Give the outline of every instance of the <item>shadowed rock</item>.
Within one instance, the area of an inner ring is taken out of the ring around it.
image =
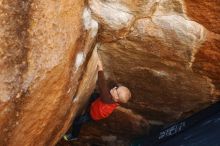
[[[109,83],[114,82],[122,83],[131,89],[133,98],[129,103],[118,108],[109,118],[102,121],[90,123],[83,128],[79,142],[73,144],[82,145],[89,143],[105,145],[128,145],[129,141],[135,136],[148,133],[149,124],[165,124],[190,115],[212,103],[220,99],[220,63],[220,50],[219,21],[220,5],[218,1],[164,0],[89,0],[85,2],[80,0],[49,1],[37,0],[28,1],[22,0],[5,0],[0,2],[0,108],[0,145],[20,146],[39,145],[55,145],[62,136],[68,129],[76,115],[80,113],[87,103],[89,96],[95,88],[97,56],[99,54],[104,65],[105,75]]]

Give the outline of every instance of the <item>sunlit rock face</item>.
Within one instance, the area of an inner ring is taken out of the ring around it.
[[[180,0],[150,0],[146,1],[142,0],[89,0],[88,3],[92,13],[93,18],[100,24],[100,29],[97,44],[99,54],[104,64],[105,74],[109,82],[116,82],[121,83],[129,87],[133,94],[133,99],[124,107],[150,123],[165,123],[174,121],[190,115],[210,104],[219,100],[220,80],[219,72],[220,71],[219,28],[219,15],[220,5],[218,1],[208,1],[204,2],[200,1]],[[97,124],[88,126],[83,130],[82,134],[87,140],[96,139],[101,136],[111,137],[113,142],[120,141],[123,136],[128,140],[133,137],[133,129],[130,133],[122,126],[120,130],[116,130],[119,124],[131,123],[132,119],[127,117],[126,120],[119,120],[111,117],[107,121],[102,121]],[[120,115],[121,119],[127,114],[122,114],[117,110],[113,115]],[[140,124],[137,128],[141,134],[141,128],[145,127],[147,133],[147,126]],[[89,139],[88,129],[93,129],[97,126],[95,133],[91,132]],[[111,126],[112,122],[115,127]],[[131,126],[126,127],[132,129]]]
[[[95,83],[97,76],[97,58],[99,54],[104,64],[105,75],[109,83],[114,82],[121,83],[131,89],[133,97],[129,103],[120,107],[107,119],[97,122],[91,122],[82,129],[79,142],[73,145],[85,145],[90,142],[102,145],[128,145],[130,140],[134,137],[148,132],[150,125],[159,125],[177,120],[187,116],[218,100],[220,93],[220,55],[219,16],[220,6],[219,1],[179,0],[92,0],[85,1],[79,0],[66,0],[62,1],[46,0],[34,0],[30,1],[20,0],[5,0],[0,2],[0,129],[0,145],[18,146],[41,145],[51,146],[55,144],[67,130],[75,116],[82,111],[91,93],[95,87]]]
[[[209,0],[205,1],[196,1],[198,0],[192,1],[186,0],[187,15],[193,20],[196,21],[201,24],[206,28],[207,28],[209,32],[206,41],[202,45],[200,50],[199,51],[196,55],[196,57],[194,65],[193,64],[194,71],[199,73],[210,78],[217,89],[220,89],[220,63],[219,65],[220,59],[220,8],[220,1],[213,1]]]
[[[49,145],[54,145],[67,130],[76,113],[87,100],[82,98],[88,97],[94,88],[96,76],[96,64],[97,54],[92,56],[92,48],[98,28],[98,23],[91,18],[90,12],[82,0],[73,0],[56,1],[50,0],[46,1],[42,0],[32,1],[8,0],[0,1],[0,68],[1,66],[0,75],[0,145],[4,146],[8,145],[12,146]],[[86,66],[91,68],[89,77],[86,71]],[[86,78],[82,77],[87,74]]]

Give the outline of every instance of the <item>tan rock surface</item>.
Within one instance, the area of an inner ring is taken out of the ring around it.
[[[220,32],[220,22],[219,24],[220,18],[220,1],[218,0],[206,0],[202,1],[198,0],[184,0],[185,2],[186,11],[187,15],[195,21],[201,24],[210,31],[214,32],[219,34]]]
[[[133,98],[131,102],[126,105],[126,108],[131,110],[134,114],[139,115],[145,120],[149,121],[163,122],[167,123],[190,115],[195,112],[216,101],[219,100],[219,68],[219,34],[217,34],[219,21],[219,8],[218,1],[210,1],[202,2],[198,1],[166,0],[159,1],[155,0],[144,1],[140,0],[135,1],[115,0],[89,0],[89,5],[91,9],[93,17],[98,21],[101,26],[99,33],[98,50],[104,64],[105,74],[109,82],[118,82],[126,85],[132,90]],[[121,120],[108,118],[110,119],[103,123],[109,128],[102,128],[102,121],[96,125],[97,128],[93,125],[86,127],[82,133],[84,139],[97,141],[100,136],[108,136],[109,132],[114,137],[112,141],[120,141],[122,135],[130,139],[134,136],[132,132],[128,133],[125,128],[119,132],[116,126],[111,128],[111,124],[124,123],[123,118],[127,114],[116,111],[113,115],[121,115]],[[90,138],[88,133],[89,129],[96,129],[95,133],[91,132],[94,137]],[[126,123],[131,123],[132,119],[127,117]],[[143,125],[135,128],[140,131]],[[104,129],[106,130],[100,133]]]
[[[105,74],[109,82],[119,82],[129,87],[133,95],[131,102],[118,108],[108,119],[95,123],[91,123],[83,128],[79,143],[73,143],[77,145],[84,145],[92,142],[104,145],[127,145],[130,140],[137,135],[147,132],[150,124],[171,122],[189,115],[220,99],[220,75],[220,43],[219,31],[220,7],[219,1],[179,0],[91,0],[85,2],[80,0],[49,1],[37,0],[29,1],[5,0],[0,2],[0,123],[0,145],[20,146],[39,145],[54,145],[67,130],[75,116],[82,110],[95,86],[96,74],[96,64],[97,56],[96,51],[92,52],[95,46],[104,64]],[[99,39],[96,39],[97,30]]]
[[[194,0],[196,1],[185,0],[186,4],[187,14],[190,17],[195,21],[201,24],[206,28],[209,30],[207,37],[205,44],[204,42],[196,55],[196,57],[195,62],[193,66],[194,71],[199,73],[210,78],[217,89],[220,90],[220,66],[219,62],[220,56],[220,7],[220,1],[216,0],[213,1],[209,0],[204,1],[200,1]],[[219,90],[218,93],[214,93],[218,95],[220,95]]]
[[[134,94],[134,101],[138,101],[137,105],[143,104],[148,109],[163,113],[168,116],[163,120],[168,121],[177,118],[184,112],[190,111],[194,106],[209,102],[215,96],[212,96],[213,84],[207,78],[196,73],[191,69],[195,59],[195,55],[207,39],[208,30],[198,23],[190,20],[184,12],[184,4],[181,0],[170,1],[166,0],[162,1],[151,1],[147,2],[139,1],[132,2],[116,1],[101,1],[100,7],[104,10],[108,6],[123,12],[124,12],[124,8],[136,18],[133,23],[125,28],[124,36],[119,36],[113,32],[116,29],[111,29],[111,24],[108,23],[115,14],[110,17],[111,13],[104,13],[100,14],[98,5],[96,5],[97,0],[90,0],[91,8],[95,18],[103,25],[109,26],[109,29],[101,31],[100,35],[99,50],[105,65],[107,71],[106,74],[110,80],[126,83],[132,90]],[[148,7],[148,12],[142,11],[143,15],[134,12],[134,7],[139,6],[139,11],[144,7]],[[123,10],[119,8],[123,4]],[[109,39],[109,35],[113,38],[117,39]],[[119,31],[123,29],[118,26]],[[106,7],[102,6],[105,2]],[[139,4],[145,4],[141,6],[141,8]]]
[[[98,27],[97,23],[91,19],[90,12],[86,9],[83,1],[79,0],[74,1],[68,0],[62,1],[55,1],[51,0],[47,1],[40,0],[36,1],[16,1],[6,0],[0,2],[0,17],[1,21],[0,42],[0,53],[1,57],[0,62],[1,69],[0,82],[0,145],[20,146],[41,145],[54,145],[67,130],[71,120],[84,103],[79,104],[75,102],[78,98],[73,99],[73,95],[83,89],[83,97],[81,100],[86,97],[85,94],[90,94],[94,88],[95,78],[92,74],[96,75],[96,68],[95,59],[91,59],[93,70],[89,71],[91,76],[87,75],[86,79],[91,80],[89,85],[86,84],[86,93],[82,86],[78,87],[83,77],[84,71],[92,52],[92,46],[94,42]]]

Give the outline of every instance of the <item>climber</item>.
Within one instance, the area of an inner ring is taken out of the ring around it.
[[[98,85],[100,92],[100,97],[98,93],[93,93],[90,98],[90,105],[88,106],[88,110],[82,115],[76,118],[73,123],[70,130],[70,133],[68,133],[63,136],[64,140],[68,141],[77,140],[81,128],[83,124],[88,122],[91,121],[97,121],[108,117],[116,108],[118,106],[122,103],[127,103],[130,98],[131,98],[131,94],[130,90],[126,87],[121,85],[117,86],[116,86],[110,90],[108,89],[104,76],[103,70],[103,66],[99,58],[97,68],[98,66]]]

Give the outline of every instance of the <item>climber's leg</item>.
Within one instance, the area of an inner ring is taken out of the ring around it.
[[[82,126],[83,124],[88,122],[93,120],[92,119],[90,116],[90,112],[89,109],[92,102],[96,100],[99,96],[99,93],[95,92],[94,91],[90,97],[89,101],[89,105],[88,105],[86,110],[85,110],[86,112],[82,115],[76,118],[73,123],[70,130],[70,133],[65,134],[63,138],[67,141],[76,140],[77,140],[78,137]]]
[[[75,119],[71,127],[71,129],[70,133],[69,133],[65,135],[64,134],[64,139],[68,141],[75,140],[77,140],[81,129],[82,125],[92,120],[89,114],[90,113],[86,113],[81,116]]]

